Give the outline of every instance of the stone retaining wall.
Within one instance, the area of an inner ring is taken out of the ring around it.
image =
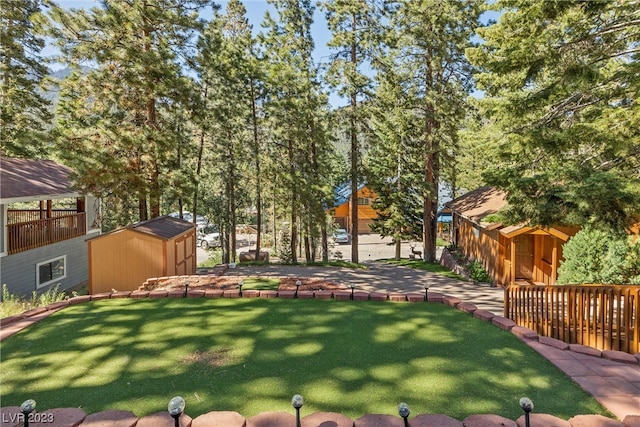
[[[165,411],[138,418],[132,411],[110,410],[88,415],[80,408],[56,408],[31,414],[32,425],[42,426],[75,427],[175,427],[174,419]],[[247,418],[236,412],[228,411],[214,411],[193,418],[186,414],[180,415],[179,422],[180,427],[296,427],[296,415],[285,412],[266,412]],[[408,416],[410,427],[525,427],[524,415],[514,421],[497,415],[487,414],[472,415],[460,421],[443,414],[422,414],[415,416]],[[341,414],[321,412],[301,417],[301,427],[401,427],[405,425],[403,419],[397,416],[378,414],[369,414],[353,420]],[[531,413],[530,418],[531,426],[580,427],[640,427],[640,415],[627,417],[621,422],[598,415],[578,415],[566,421],[551,415]],[[18,406],[0,407],[2,427],[15,427],[22,426],[23,417]],[[41,420],[46,422],[32,422]]]

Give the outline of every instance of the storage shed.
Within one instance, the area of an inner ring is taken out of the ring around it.
[[[196,232],[195,225],[189,222],[167,216],[163,216],[125,227],[102,235],[88,241],[89,257],[89,292],[93,294],[115,290],[122,291],[135,291],[147,278],[180,275],[191,275],[196,273]]]

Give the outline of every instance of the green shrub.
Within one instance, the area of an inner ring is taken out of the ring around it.
[[[640,284],[640,243],[632,241],[630,237],[603,230],[592,229],[588,227],[581,230],[564,245],[563,250],[564,259],[558,269],[558,284]]]
[[[491,277],[484,268],[482,264],[478,260],[474,260],[468,267],[469,274],[472,280],[476,282],[483,283],[492,283],[492,279]]]
[[[280,263],[289,264],[293,262],[293,255],[291,249],[291,238],[288,231],[283,231],[280,240],[278,248],[278,258],[280,259]]]

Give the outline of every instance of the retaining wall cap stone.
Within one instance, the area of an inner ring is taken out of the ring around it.
[[[524,339],[533,340],[537,340],[538,338],[538,334],[534,331],[528,328],[520,326],[513,326],[515,327],[511,328],[511,332],[518,337]]]
[[[618,362],[634,364],[637,364],[638,362],[634,355],[627,353],[619,351],[613,350],[605,350],[601,352],[603,358]]]
[[[138,417],[131,411],[117,410],[108,410],[96,413],[87,416],[81,425],[81,427],[134,427],[138,421]]]
[[[278,427],[295,426],[296,422],[296,418],[293,414],[285,412],[265,412],[249,418],[246,421],[246,427]]]
[[[174,420],[167,411],[162,411],[140,418],[135,427],[174,427],[175,423]],[[182,414],[179,419],[179,427],[191,427],[192,422],[192,418],[186,414]]]
[[[465,427],[517,427],[516,422],[501,416],[492,414],[480,414],[478,415],[473,415],[466,418],[462,422]]]
[[[595,348],[579,344],[570,344],[569,347],[570,351],[574,352],[588,355],[596,357],[602,357],[602,351]]]
[[[246,422],[245,417],[234,411],[213,411],[196,417],[192,422],[191,427],[244,427]]]
[[[460,302],[462,303],[457,304],[456,308],[459,310],[464,311],[464,312],[473,314],[474,312],[478,310],[478,309],[474,304],[465,302]]]
[[[40,411],[40,414],[51,414],[54,421],[53,424],[44,422],[44,423],[37,422],[31,423],[30,421],[29,425],[35,427],[41,427],[49,425],[72,427],[76,427],[80,425],[87,416],[87,415],[81,408],[56,408],[54,409]]]
[[[500,316],[496,316],[491,320],[493,325],[497,326],[501,329],[509,331],[510,330],[514,327],[516,326],[516,324],[513,320]]]
[[[22,314],[23,317],[30,317],[43,313],[47,311],[47,308],[45,307],[38,307],[31,309],[24,312]]]
[[[572,427],[624,427],[624,423],[611,419],[607,418],[601,415],[578,415],[573,417],[568,420]]]
[[[354,423],[354,427],[404,427],[404,423],[402,419],[398,416],[387,415],[379,414],[368,414],[356,419]],[[412,421],[410,419],[410,424]]]
[[[542,414],[530,413],[530,422],[531,426],[558,427],[571,427],[571,424],[569,422],[548,414]],[[524,414],[516,420],[517,427],[526,427],[525,418]]]
[[[627,415],[623,420],[623,425],[626,427],[640,427],[640,415]]]
[[[453,418],[446,415],[440,414],[421,414],[410,420],[411,427],[463,427],[463,423]]]
[[[491,321],[495,316],[496,315],[487,310],[475,310],[473,314],[476,318],[487,321]]]
[[[302,427],[353,427],[354,421],[342,414],[330,412],[317,412],[303,417],[301,423]]]
[[[538,341],[542,344],[544,344],[561,350],[565,350],[569,349],[569,344],[557,339],[549,337],[544,336],[540,335],[542,336],[539,336]]]

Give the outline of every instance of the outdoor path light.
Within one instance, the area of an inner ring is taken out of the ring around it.
[[[354,300],[354,295],[355,285],[351,285],[351,300]]]
[[[525,425],[526,427],[530,427],[530,412],[533,410],[534,406],[533,402],[527,397],[522,397],[519,401],[520,407],[522,408],[525,413]]]
[[[185,281],[185,288],[184,292],[183,297],[186,298],[188,294],[189,281]]]
[[[425,291],[425,301],[428,302],[428,294],[429,286],[426,286],[424,287]]]
[[[303,406],[304,402],[302,395],[297,394],[295,395],[294,395],[291,402],[293,407],[296,409],[296,427],[301,427],[300,414],[300,408]]]
[[[21,409],[24,419],[24,427],[28,427],[29,425],[29,416],[35,409],[36,405],[36,401],[32,399],[27,400],[21,404]]]
[[[405,427],[409,427],[408,418],[410,414],[410,410],[408,405],[407,404],[403,402],[398,405],[398,411],[399,415],[403,418]]]
[[[239,292],[239,296],[242,297],[242,293],[243,281],[240,281],[239,286],[238,284]]]
[[[294,298],[298,298],[298,292],[299,288],[301,285],[301,281],[299,280],[297,280],[295,284],[296,286],[296,290]]]
[[[168,411],[171,416],[174,420],[174,426],[179,427],[179,417],[183,414],[186,404],[185,399],[180,396],[175,396],[169,401],[168,406]]]

